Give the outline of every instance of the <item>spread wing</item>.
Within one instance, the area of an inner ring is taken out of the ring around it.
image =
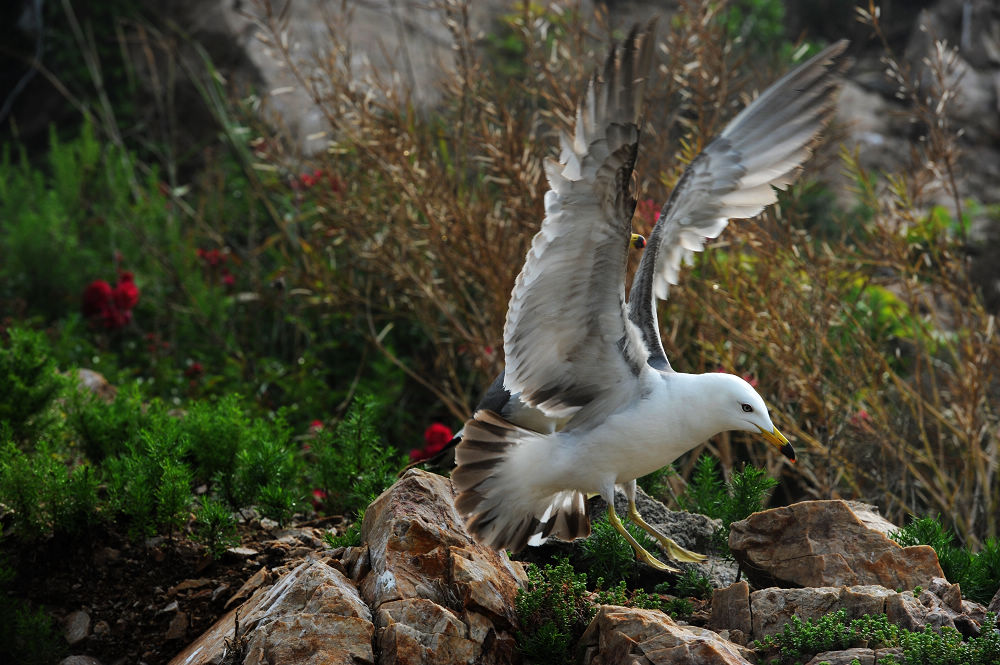
[[[782,189],[793,182],[819,134],[832,114],[841,74],[847,63],[843,57],[848,41],[842,40],[830,46],[777,81],[731,121],[722,132],[691,163],[681,177],[663,208],[645,249],[630,291],[628,317],[642,332],[644,344],[650,349],[649,364],[660,369],[670,369],[660,341],[655,300],[667,298],[670,285],[676,284],[682,263],[690,261],[693,252],[702,251],[706,239],[718,237],[730,219],[751,218],[777,200],[775,188]]]
[[[638,387],[636,378],[648,355],[637,329],[629,322],[624,309],[624,284],[628,244],[635,201],[630,185],[638,147],[640,107],[653,53],[653,23],[643,30],[633,29],[619,53],[613,48],[600,78],[593,78],[578,109],[574,135],[562,134],[560,162],[549,160],[545,167],[550,189],[545,196],[545,217],[514,286],[504,329],[505,388],[552,418],[567,418],[590,404],[592,412],[612,412],[620,401],[631,399]]]

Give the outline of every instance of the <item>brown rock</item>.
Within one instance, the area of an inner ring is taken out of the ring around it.
[[[270,574],[266,567],[262,567],[244,583],[238,591],[231,597],[227,601],[224,607],[227,609],[242,602],[248,598],[258,589],[270,580]]]
[[[723,639],[709,630],[679,626],[663,612],[613,606],[602,606],[580,640],[580,648],[583,654],[581,662],[585,665],[641,664],[646,665],[747,665],[751,662],[743,655],[747,652],[740,647]]]
[[[77,610],[68,615],[64,622],[64,637],[69,645],[74,645],[84,640],[90,635],[91,629],[91,618],[88,612],[84,610]]]
[[[187,612],[177,612],[172,619],[168,627],[165,637],[168,640],[173,640],[185,638],[189,623]]]
[[[749,594],[749,585],[744,581],[740,581],[725,588],[714,590],[711,605],[711,614],[708,624],[708,628],[720,630],[725,629],[730,631],[738,630],[747,636],[752,630]]]
[[[883,649],[853,648],[848,650],[822,652],[809,661],[806,665],[850,665],[855,662],[861,665],[875,665],[890,655],[895,655],[898,661],[902,657],[901,649]]]
[[[273,665],[300,663],[361,664],[374,662],[372,643],[374,628],[369,610],[349,580],[334,568],[318,561],[306,561],[284,574],[272,586],[260,588],[240,607],[229,612],[204,634],[170,661],[171,665],[198,665],[221,662],[227,642],[246,641],[246,663],[266,663]],[[239,635],[234,634],[238,622]]]
[[[845,501],[808,501],[760,512],[732,525],[729,541],[730,548],[752,582],[760,586],[768,585],[814,587],[875,584],[890,588],[908,589],[929,584],[933,578],[944,577],[935,553],[929,546],[901,547],[879,531],[867,527]]]
[[[109,403],[114,401],[116,397],[117,391],[116,387],[109,383],[105,377],[100,373],[89,369],[81,368],[76,371],[76,378],[81,389],[91,392],[101,400]]]
[[[996,593],[991,600],[987,607],[988,612],[996,613],[1000,614],[1000,589],[998,589]]]
[[[464,528],[464,523],[453,506],[453,490],[448,479],[413,468],[366,509],[361,535],[367,546],[367,558],[352,553],[350,570],[359,572],[370,567],[357,583],[363,598],[376,613],[377,635],[381,663],[412,662],[459,662],[510,663],[519,659],[513,634],[518,625],[513,603],[525,575],[520,564],[510,561],[505,554],[476,544]],[[430,619],[420,619],[421,613]]]

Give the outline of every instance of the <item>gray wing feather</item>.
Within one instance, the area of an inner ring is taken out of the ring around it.
[[[593,78],[577,112],[575,133],[562,135],[560,161],[545,164],[550,189],[545,196],[545,219],[534,239],[512,293],[504,330],[505,370],[504,388],[552,418],[564,419],[595,402],[594,409],[614,409],[617,400],[631,399],[637,376],[648,353],[635,326],[628,320],[624,308],[624,280],[631,219],[635,204],[631,189],[631,178],[638,148],[640,108],[653,49],[652,22],[643,32],[634,29],[625,43],[620,58],[613,48],[600,79]],[[616,384],[616,391],[607,391],[608,384]]]
[[[693,252],[701,251],[706,240],[719,236],[731,218],[751,218],[777,200],[775,188],[782,189],[794,180],[819,133],[829,120],[846,61],[842,56],[849,42],[842,40],[832,45],[776,82],[731,121],[721,133],[688,166],[664,206],[645,249],[630,291],[628,317],[639,329],[650,352],[647,363],[664,371],[670,369],[660,340],[655,301],[667,298],[670,285],[676,284],[682,263],[689,262]]]

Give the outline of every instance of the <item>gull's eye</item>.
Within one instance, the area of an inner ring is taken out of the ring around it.
[[[753,408],[750,404],[746,403],[742,403],[741,406],[743,411],[747,413],[749,413],[753,412]]]

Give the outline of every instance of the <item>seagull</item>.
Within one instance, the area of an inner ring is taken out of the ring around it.
[[[545,215],[513,288],[503,332],[505,367],[461,431],[452,474],[457,508],[476,541],[513,553],[555,537],[570,541],[590,534],[585,497],[597,493],[607,502],[609,523],[629,542],[639,560],[661,571],[678,572],[645,550],[624,527],[614,508],[614,488],[622,485],[628,502],[628,518],[656,539],[668,557],[678,561],[703,561],[705,556],[685,549],[644,521],[635,506],[636,479],[661,467],[718,433],[735,430],[756,433],[794,462],[794,449],[773,423],[763,399],[745,379],[726,373],[691,374],[673,370],[660,340],[656,305],[678,281],[680,267],[725,229],[729,219],[751,218],[776,201],[776,192],[793,181],[831,115],[843,68],[846,40],[833,44],[774,83],[725,127],[688,166],[663,207],[647,243],[630,231],[634,210],[633,171],[638,153],[643,97],[653,57],[655,23],[634,27],[620,48],[613,46],[601,73],[593,76],[577,110],[574,132],[562,132],[560,158],[546,161]],[[625,284],[628,248],[646,245],[626,303]]]

